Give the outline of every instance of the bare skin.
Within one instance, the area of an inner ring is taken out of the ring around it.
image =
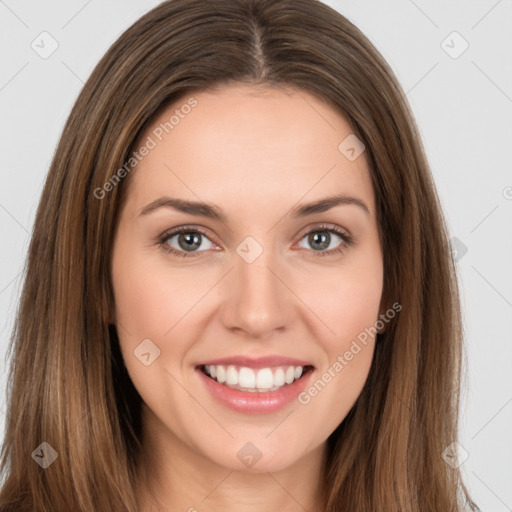
[[[144,512],[161,511],[286,512],[323,510],[321,487],[327,438],[345,418],[362,390],[371,365],[375,340],[373,335],[307,404],[295,400],[276,412],[255,415],[233,411],[216,400],[206,388],[195,367],[204,361],[233,355],[261,356],[275,354],[310,361],[314,368],[311,385],[352,347],[357,336],[379,319],[383,280],[383,264],[378,232],[374,193],[364,152],[352,162],[337,147],[353,131],[345,119],[327,105],[307,92],[231,85],[213,93],[194,93],[198,105],[167,134],[156,145],[132,172],[114,243],[112,275],[116,306],[115,315],[124,361],[134,384],[143,399],[144,458],[138,490]],[[161,207],[141,216],[144,207],[163,196],[219,205],[227,218],[223,221]],[[338,194],[354,197],[367,205],[343,204],[304,217],[292,218],[292,208]],[[166,247],[185,253],[180,233],[159,244],[159,236],[179,225],[201,230],[199,246],[183,258],[166,251]],[[135,349],[147,338],[161,353],[148,367],[133,353]],[[250,264],[236,250],[248,235],[259,244],[245,247],[264,251]],[[164,110],[140,138],[143,143],[187,98]],[[250,441],[262,457],[250,468],[236,454]],[[314,244],[310,232],[324,233],[326,249]],[[353,239],[349,245],[330,229],[336,227]],[[342,247],[342,252],[321,255]]]

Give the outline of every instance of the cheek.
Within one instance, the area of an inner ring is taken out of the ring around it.
[[[158,383],[157,375],[164,380],[169,376],[156,370],[167,369],[173,372],[183,360],[200,327],[194,314],[199,310],[194,307],[212,284],[198,272],[194,273],[189,271],[184,275],[175,269],[170,270],[164,259],[133,248],[124,247],[121,243],[114,254],[112,274],[117,328],[121,349],[128,371],[142,395],[144,389],[149,389]],[[149,366],[144,366],[136,355],[146,353],[146,347],[158,355]],[[147,338],[152,342],[141,345]]]
[[[319,339],[326,356],[325,367],[321,368],[321,372],[326,372],[324,381],[332,389],[326,395],[326,399],[330,402],[336,403],[339,396],[343,396],[343,405],[348,405],[356,399],[366,380],[372,360],[376,329],[375,323],[378,318],[380,300],[381,296],[374,286],[363,286],[360,281],[356,286],[347,286],[342,290],[330,297],[336,304],[324,305],[330,309],[324,312],[325,323],[329,325],[334,334],[329,332]],[[340,394],[334,393],[335,388]]]
[[[352,340],[367,329],[374,326],[378,318],[383,285],[382,264],[376,259],[371,265],[348,265],[336,271],[314,280],[314,286],[307,283],[307,292],[305,288],[302,296],[307,296],[307,303],[313,305],[314,312],[326,328],[322,329],[322,336],[318,330],[319,338],[323,340],[324,347],[332,358],[333,353],[346,350]]]
[[[317,369],[317,375],[308,388],[298,397],[298,401],[307,412],[308,422],[308,432],[303,435],[317,435],[320,431],[325,438],[333,432],[344,419],[359,397],[369,374],[375,346],[375,323],[378,318],[381,295],[381,282],[378,273],[368,275],[364,280],[352,275],[353,280],[343,279],[343,286],[337,286],[334,282],[330,291],[326,294],[329,300],[323,300],[322,307],[317,313],[334,333],[323,329],[324,334],[317,338],[326,356],[322,367]]]
[[[373,257],[357,265],[349,265],[331,274],[330,278],[316,281],[317,285],[325,283],[323,287],[309,287],[308,303],[315,304],[315,313],[327,328],[317,331],[318,339],[326,356],[322,368],[318,370],[317,384],[304,398],[304,403],[310,400],[312,410],[333,410],[331,421],[333,428],[342,420],[357,399],[367,378],[372,363],[376,331],[376,323],[379,318],[379,308],[382,294],[383,280],[383,270],[381,260]]]
[[[183,297],[173,288],[173,284],[154,260],[148,265],[150,258],[142,253],[138,255],[133,249],[125,249],[120,245],[114,254],[112,276],[114,292],[116,321],[121,351],[127,370],[134,385],[145,402],[154,410],[158,410],[158,405],[169,399],[169,375],[164,369],[172,369],[172,359],[179,360],[186,347],[179,343],[179,339],[172,337],[173,331],[166,336],[183,315]],[[171,340],[173,350],[166,350]],[[149,356],[145,365],[144,357],[147,352]]]
[[[120,328],[131,335],[136,342],[140,337],[147,338],[157,338],[166,327],[163,323],[165,319],[164,308],[169,306],[168,302],[163,299],[163,289],[150,281],[148,282],[147,276],[136,272],[125,272],[122,280],[114,281],[116,312],[116,319]]]
[[[351,340],[369,328],[374,326],[378,319],[379,309],[382,293],[382,279],[377,275],[368,275],[366,279],[356,279],[352,282],[346,284],[344,288],[340,293],[339,301],[338,318],[336,325],[337,333],[338,331],[346,341],[347,335]]]
[[[125,333],[129,333],[134,342],[147,338],[154,339],[161,339],[171,328],[177,320],[179,313],[182,309],[182,295],[176,291],[175,282],[169,282],[169,273],[163,272],[158,263],[148,264],[152,259],[146,255],[138,255],[126,256],[131,252],[125,251],[120,247],[118,251],[118,257],[113,259],[113,283],[116,313],[116,320]]]

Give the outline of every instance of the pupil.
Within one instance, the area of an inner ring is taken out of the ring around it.
[[[195,234],[190,233],[186,233],[180,235],[178,239],[180,247],[186,250],[189,249],[197,249],[200,245],[200,234],[194,233]],[[185,243],[182,243],[183,239]]]
[[[179,243],[180,247],[186,250],[189,249],[197,249],[200,245],[200,234],[196,233],[186,233],[184,234],[180,234],[179,239]],[[324,249],[329,246],[330,238],[330,234],[326,232],[317,232],[309,235],[309,240],[312,245],[318,244],[320,249]]]
[[[320,249],[324,249],[328,247],[329,246],[330,238],[330,234],[326,232],[317,232],[311,235],[310,235],[309,239],[310,243],[314,246],[314,244],[319,243],[321,247],[320,248]]]

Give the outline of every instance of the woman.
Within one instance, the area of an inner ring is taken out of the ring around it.
[[[306,510],[325,511],[456,511],[465,506],[475,510],[456,464],[447,464],[445,454],[456,444],[462,338],[457,282],[443,217],[416,126],[403,92],[387,64],[363,34],[339,13],[314,0],[169,0],[142,17],[115,42],[93,72],[73,108],[52,163],[36,217],[23,293],[13,336],[13,363],[2,464],[7,477],[0,493],[0,507],[6,511]]]

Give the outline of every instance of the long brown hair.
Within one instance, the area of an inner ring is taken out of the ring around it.
[[[446,463],[441,454],[457,439],[461,370],[464,359],[458,285],[445,223],[416,125],[405,95],[389,66],[366,37],[342,15],[316,0],[168,0],[150,11],[119,37],[93,71],[74,105],[55,153],[38,208],[28,256],[23,289],[9,350],[11,357],[6,428],[1,464],[5,478],[0,494],[0,509],[6,512],[137,511],[136,478],[141,449],[140,397],[129,379],[120,352],[116,328],[108,323],[114,306],[109,264],[120,205],[131,175],[125,166],[141,133],[163,106],[182,98],[184,102],[195,92],[234,83],[283,85],[314,94],[344,116],[366,148],[375,193],[384,267],[383,305],[401,303],[402,309],[379,338],[367,383],[349,414],[328,439],[329,454],[324,475],[326,512],[349,510],[365,511],[456,512],[465,505],[475,509],[457,468]],[[46,469],[36,462],[38,457],[53,461]]]

